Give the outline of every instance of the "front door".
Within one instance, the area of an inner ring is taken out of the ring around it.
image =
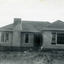
[[[34,34],[34,47],[41,47],[42,43],[42,35],[40,34]]]

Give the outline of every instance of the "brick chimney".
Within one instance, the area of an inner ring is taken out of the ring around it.
[[[21,18],[14,18],[13,30],[16,31],[21,31],[22,29],[22,27]]]

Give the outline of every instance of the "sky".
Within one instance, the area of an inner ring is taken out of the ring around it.
[[[14,18],[21,18],[21,20],[25,20],[38,21],[44,21],[45,22],[46,21],[53,22],[57,20],[61,20],[64,21],[64,0],[0,0],[0,27],[10,24],[14,22]]]

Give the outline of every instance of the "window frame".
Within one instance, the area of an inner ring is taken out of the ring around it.
[[[51,43],[52,45],[58,45],[64,45],[64,44],[57,44],[57,39],[58,33],[63,34],[64,34],[64,32],[53,32],[51,33],[56,33],[56,41],[55,39],[56,44],[53,44],[52,43],[52,40]]]
[[[53,32],[52,33],[52,40],[51,44],[54,45],[58,44],[57,43],[57,33]]]
[[[29,34],[28,33],[25,34],[25,39],[24,41],[27,45],[29,42]],[[26,42],[26,35],[28,34],[28,42]]]
[[[10,41],[10,34],[7,32],[2,32],[1,33],[1,42],[5,43],[11,42]],[[2,33],[3,33],[4,37],[3,38],[3,42],[2,39]],[[8,37],[5,35],[8,34]],[[8,41],[5,40],[8,38]],[[6,41],[7,42],[5,42],[5,41]]]

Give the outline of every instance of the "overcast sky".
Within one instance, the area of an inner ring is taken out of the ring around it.
[[[21,18],[23,20],[30,20],[33,21],[31,20],[36,21],[46,21],[53,22],[59,19],[60,20],[64,21],[64,0],[0,0],[0,27],[4,26],[8,24],[13,23],[13,19],[16,18]]]

